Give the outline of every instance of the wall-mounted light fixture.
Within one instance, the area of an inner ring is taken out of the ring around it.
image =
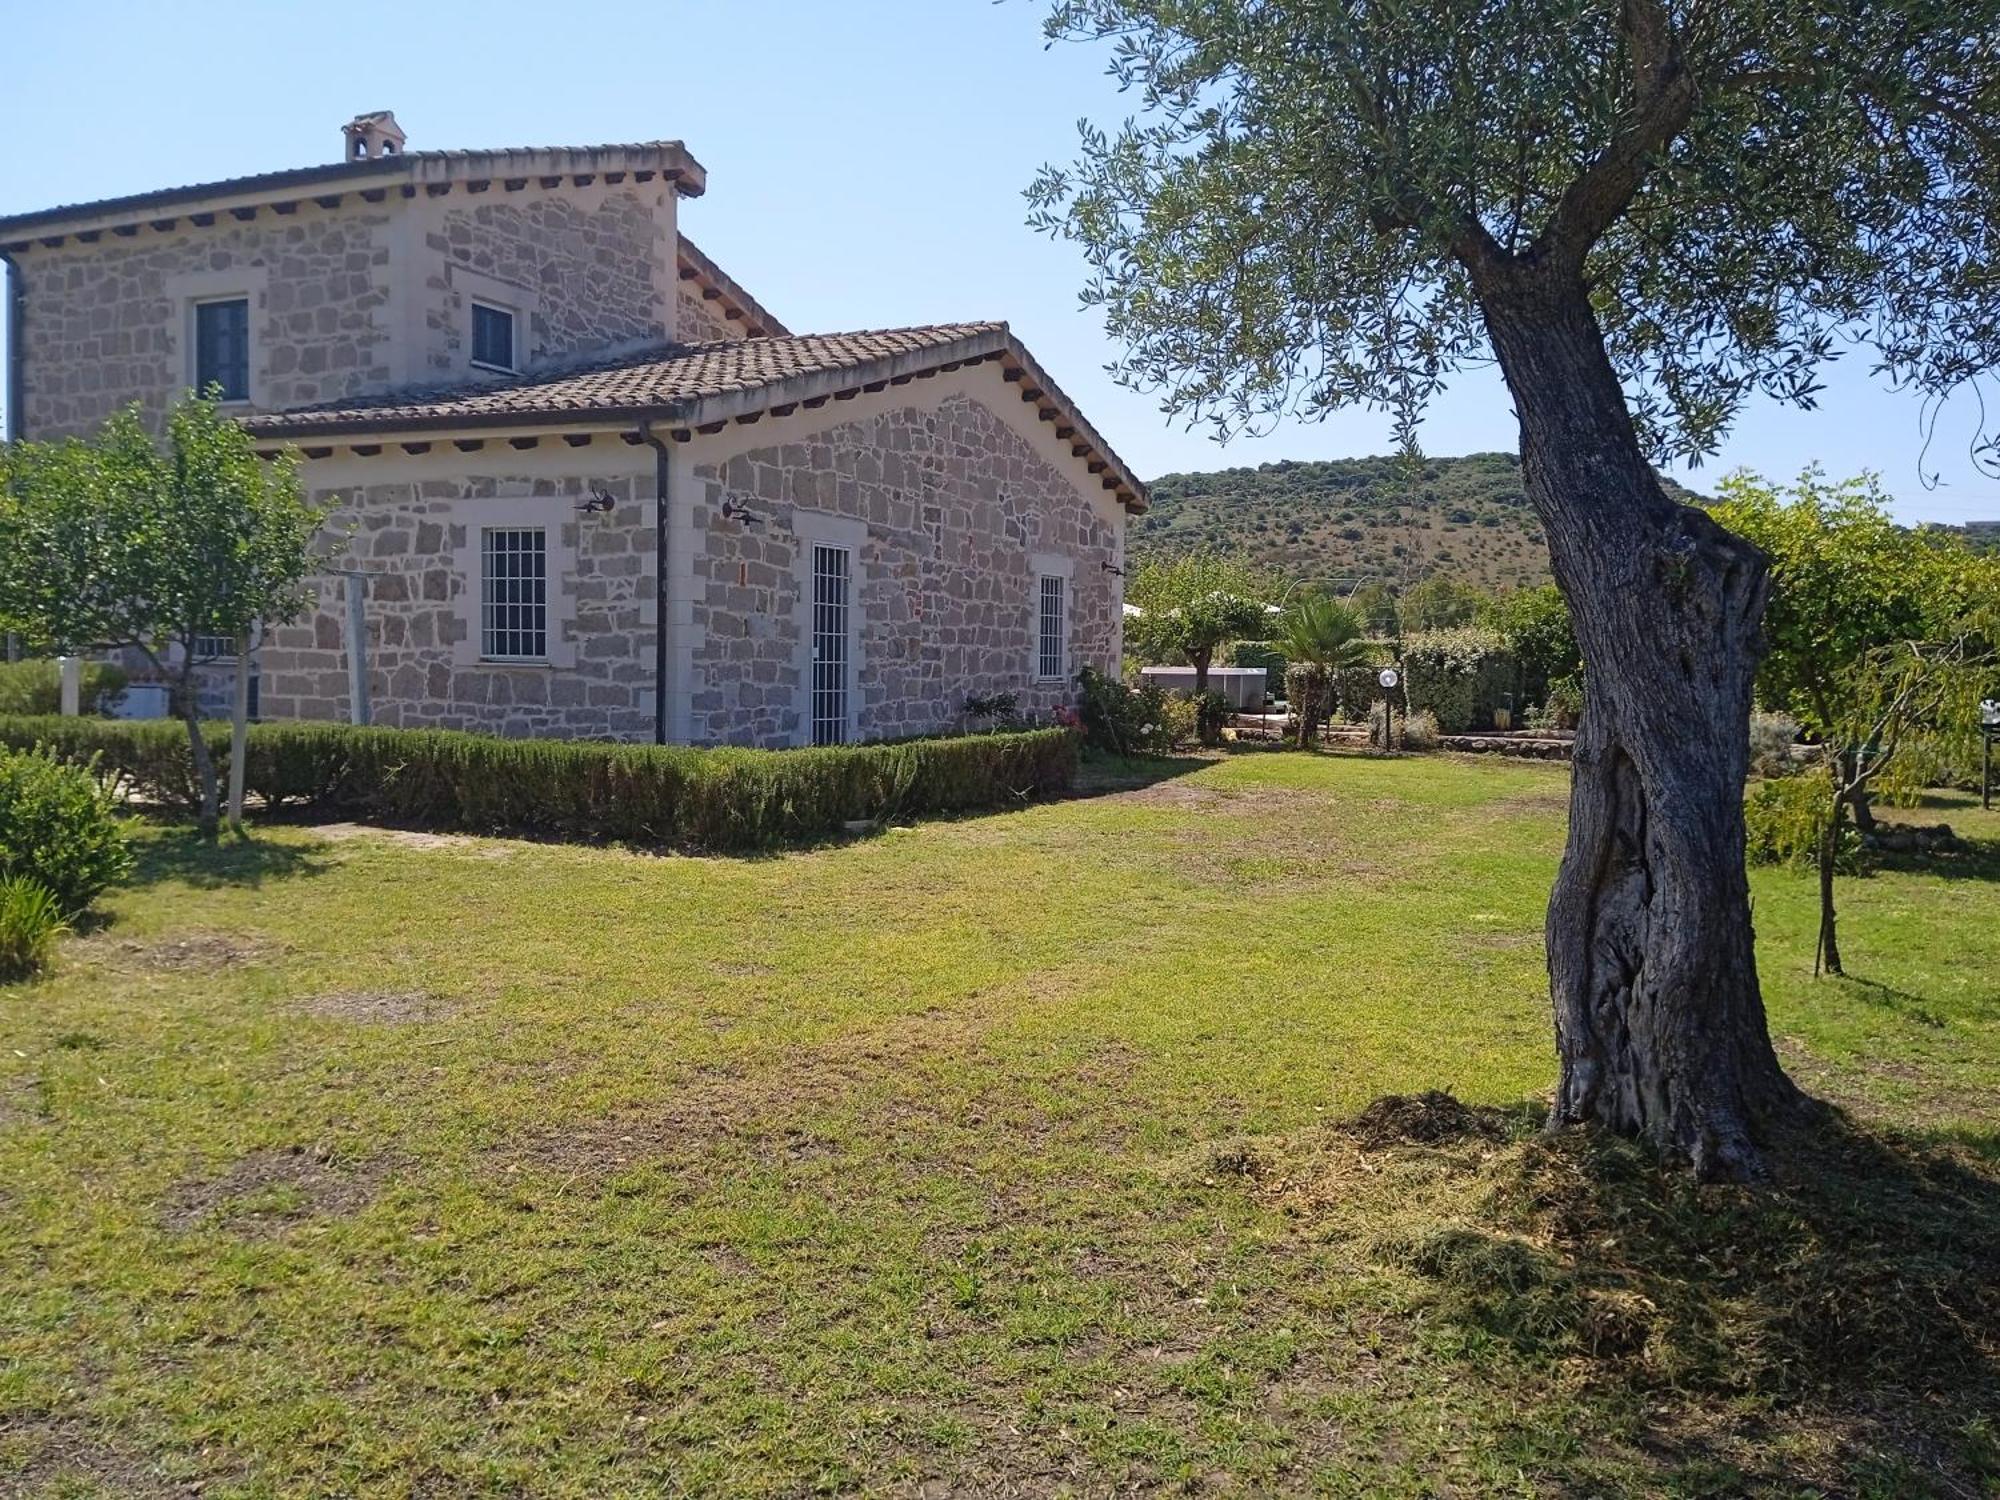
[[[746,526],[766,524],[766,518],[733,501],[725,500],[720,509],[721,516],[726,520],[740,521]]]
[[[603,487],[593,486],[589,499],[575,507],[583,514],[608,514],[614,508],[614,499]]]
[[[1121,578],[1126,576],[1124,569],[1108,561],[1100,560],[1100,569],[1104,572]]]

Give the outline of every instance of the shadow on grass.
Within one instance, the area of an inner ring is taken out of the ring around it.
[[[205,841],[193,827],[167,826],[157,836],[136,843],[134,869],[128,884],[142,887],[176,880],[198,888],[262,885],[266,880],[317,875],[330,868],[323,844],[302,845],[277,843],[257,838],[238,839],[226,833],[216,841]]]
[[[1075,783],[1073,797],[1086,798],[1141,789],[1189,774],[1215,763],[1221,752],[1204,755],[1174,755],[1162,757],[1123,757],[1093,752],[1084,756]]]
[[[1364,1253],[1417,1284],[1425,1332],[1455,1359],[1495,1359],[1528,1370],[1579,1376],[1598,1400],[1634,1415],[1627,1437],[1675,1476],[1674,1493],[1812,1492],[1981,1495],[2000,1475],[2000,1178],[1969,1156],[1995,1144],[1967,1139],[1960,1150],[1862,1129],[1832,1108],[1785,1136],[1774,1153],[1774,1181],[1756,1188],[1699,1184],[1631,1143],[1587,1130],[1545,1136],[1526,1124],[1533,1111],[1473,1109],[1439,1095],[1383,1102],[1336,1132],[1347,1149],[1275,1164],[1270,1174],[1295,1211],[1352,1219],[1356,1194],[1370,1195]],[[1384,1106],[1425,1103],[1410,1127]],[[1817,1454],[1810,1477],[1799,1470],[1801,1451]]]
[[[1946,879],[2000,881],[2000,840],[1960,837],[1957,848],[1947,850],[1913,851],[1876,850],[1871,853],[1870,859],[1875,870],[1930,876]]]

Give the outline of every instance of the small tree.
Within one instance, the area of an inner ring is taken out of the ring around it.
[[[1291,664],[1306,666],[1319,675],[1315,694],[1299,705],[1300,745],[1308,747],[1315,743],[1329,705],[1328,690],[1336,672],[1365,663],[1370,651],[1361,617],[1350,605],[1322,594],[1309,593],[1293,601],[1283,617],[1273,643]]]
[[[1815,972],[1844,973],[1838,941],[1834,878],[1846,817],[1867,829],[1871,792],[1896,784],[1909,761],[1902,753],[1919,736],[1972,740],[1978,734],[1978,703],[2000,665],[2000,560],[1973,553],[1955,534],[1932,530],[1912,533],[1894,524],[1873,476],[1832,483],[1810,468],[1795,485],[1783,489],[1741,473],[1724,479],[1713,515],[1770,556],[1774,590],[1764,618],[1768,649],[1757,679],[1757,697],[1765,708],[1789,715],[1824,745],[1828,807],[1820,824],[1817,857],[1821,902]]]
[[[1501,635],[1508,643],[1521,669],[1523,695],[1535,702],[1542,702],[1551,682],[1578,677],[1582,670],[1582,659],[1567,604],[1557,586],[1550,584],[1533,588],[1517,589],[1488,600],[1480,612],[1480,621]]]
[[[199,823],[207,838],[217,833],[219,792],[215,767],[200,728],[194,681],[197,637],[223,637],[244,644],[253,624],[292,621],[306,606],[311,543],[324,518],[301,498],[295,461],[288,456],[267,464],[256,457],[246,434],[208,399],[181,402],[168,416],[164,449],[153,442],[135,406],[116,414],[94,440],[12,444],[0,462],[0,591],[11,625],[36,645],[66,654],[109,649],[136,649],[173,686],[176,709],[186,725],[200,794]]]
[[[1474,621],[1488,596],[1476,586],[1444,574],[1433,574],[1404,589],[1397,603],[1403,631],[1414,633],[1465,626]]]
[[[1206,694],[1209,671],[1218,650],[1235,640],[1262,636],[1266,623],[1262,582],[1248,567],[1238,561],[1205,551],[1142,565],[1127,584],[1126,600],[1143,613],[1126,621],[1126,642],[1143,659],[1180,662],[1195,668],[1195,696]]]

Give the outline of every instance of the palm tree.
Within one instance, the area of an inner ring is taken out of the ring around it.
[[[1294,707],[1300,719],[1300,744],[1307,747],[1317,742],[1319,730],[1329,710],[1332,685],[1339,670],[1367,663],[1371,650],[1359,612],[1342,601],[1324,594],[1305,594],[1293,603],[1283,617],[1273,643],[1289,662],[1317,668],[1312,682]]]

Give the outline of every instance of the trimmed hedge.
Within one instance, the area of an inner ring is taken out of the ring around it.
[[[468,733],[289,722],[250,727],[245,788],[272,806],[303,805],[319,814],[468,832],[503,832],[716,850],[756,848],[831,836],[848,824],[1000,807],[1069,790],[1077,767],[1078,741],[1069,730],[1049,729],[865,745],[776,750],[702,749],[501,738]],[[185,728],[177,722],[0,717],[0,746],[46,745],[61,758],[82,763],[97,755],[100,772],[117,778],[126,794],[184,809],[194,805],[195,787]],[[220,775],[227,775],[229,727],[218,722],[205,730]]]
[[[1406,700],[1409,712],[1431,710],[1444,732],[1454,734],[1492,727],[1494,710],[1519,689],[1519,669],[1504,637],[1479,627],[1463,627],[1412,635],[1405,640],[1403,652]]]
[[[60,712],[60,679],[57,661],[45,658],[0,663],[0,715],[53,715]],[[121,668],[104,662],[85,661],[81,674],[80,710],[86,714],[102,713],[108,700],[115,699],[127,687],[127,675]]]

